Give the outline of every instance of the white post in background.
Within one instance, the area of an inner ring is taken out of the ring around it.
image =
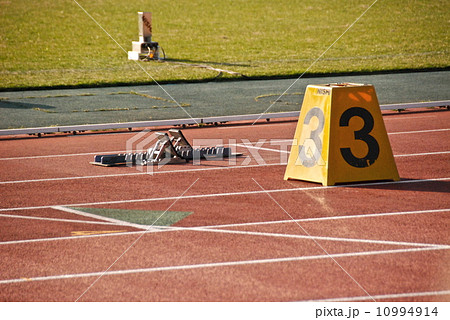
[[[160,54],[160,48],[158,42],[152,42],[152,12],[138,12],[139,41],[132,41],[132,51],[128,51],[128,60],[156,60],[160,59],[159,52]]]
[[[138,12],[138,16],[139,36],[139,42],[151,42],[152,32],[152,13],[150,12]]]

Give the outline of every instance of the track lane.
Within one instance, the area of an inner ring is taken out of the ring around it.
[[[129,274],[103,276],[79,301],[129,301],[130,297],[135,301],[294,301],[324,299],[329,298],[363,296],[362,290],[348,280],[329,258],[322,255],[317,258],[299,257],[299,260],[285,261],[279,260],[220,265],[203,265],[192,267],[169,269],[137,270]],[[398,251],[394,252],[382,251],[378,254],[374,251],[367,254],[336,257],[362,285],[372,295],[381,295],[396,292],[435,292],[449,290],[439,280],[446,275],[441,264],[442,250],[418,250]],[[13,300],[24,299],[28,301],[75,301],[99,275],[95,274],[88,277],[42,281],[24,281],[20,283],[7,284],[4,292]],[[438,301],[443,298],[439,294],[427,297],[426,301]],[[375,265],[369,276],[366,269],[360,267],[367,265]],[[413,301],[416,297],[412,296],[401,301]],[[23,290],[22,297],[16,294]],[[421,263],[411,263],[411,261],[421,261]],[[63,295],[54,295],[60,291]],[[410,276],[404,278],[405,272]]]
[[[283,238],[246,234],[230,234],[187,230],[148,234],[113,267],[113,271],[158,268],[152,271],[105,276],[82,297],[86,301],[141,301],[206,301],[284,301],[322,299],[340,297],[361,297],[362,291],[331,260],[326,258],[308,259],[303,257],[323,256],[324,252],[309,239]],[[319,185],[297,181],[280,181],[285,166],[268,166],[252,168],[185,173],[169,173],[153,180],[151,184],[143,176],[107,178],[89,182],[69,184],[65,181],[39,182],[39,186],[16,188],[4,197],[11,203],[50,203],[55,200],[90,199],[137,199],[136,194],[156,196],[169,195],[171,199],[146,202],[128,202],[100,205],[104,207],[149,210],[166,210],[192,179],[200,176],[202,184],[195,185],[188,195],[192,196],[215,193],[226,193],[247,190],[253,181],[249,178],[241,182],[243,174],[252,176],[266,189],[305,188],[297,191],[272,193],[273,197],[295,218],[299,219],[413,210],[428,210],[450,208],[448,180],[365,185],[361,184],[335,188],[323,188]],[[419,247],[417,251],[391,252],[393,246],[377,244],[353,244],[326,240],[320,241],[331,254],[344,255],[335,257],[342,265],[371,295],[380,296],[396,293],[405,294],[403,300],[423,299],[427,301],[445,299],[445,294],[421,296],[407,295],[416,292],[445,292],[448,288],[448,271],[445,267],[450,255],[447,248],[432,250]],[[130,229],[127,234],[52,241],[28,242],[1,245],[0,249],[5,251],[2,269],[10,273],[6,279],[16,279],[103,271],[139,234]],[[401,216],[377,218],[371,223],[355,218],[355,222],[332,220],[304,222],[313,235],[322,236],[369,238],[385,240],[448,243],[448,214],[435,212],[418,217]],[[288,218],[266,194],[260,193],[201,198],[181,199],[173,206],[172,210],[194,210],[194,214],[179,222],[177,226],[204,226],[219,224],[276,221]],[[75,301],[97,276],[76,278],[1,284],[2,300],[59,300]],[[395,158],[404,179],[449,177],[447,154],[408,158]],[[62,237],[72,232],[74,223],[42,221],[30,221],[27,228],[18,228],[7,236],[25,240],[40,224],[41,236]],[[238,231],[297,233],[292,227],[266,225],[257,227],[241,226],[232,229]],[[19,214],[54,215],[46,209],[18,211]],[[395,151],[405,143],[397,139],[401,134],[389,136]],[[261,133],[250,130],[247,139],[273,134],[268,130]],[[419,151],[423,152],[425,147],[439,148],[439,144],[419,143]],[[203,128],[190,131],[194,137],[205,132]],[[179,266],[206,265],[207,267],[179,268]],[[268,259],[270,263],[245,263]],[[292,261],[276,260],[290,257],[299,257]],[[271,162],[275,153],[266,150]],[[171,181],[169,187],[159,190],[167,181]],[[25,253],[33,259],[19,258]],[[65,224],[54,228],[49,227],[57,223]],[[122,186],[138,186],[128,190]],[[30,199],[30,194],[37,194],[36,198]],[[430,118],[423,118],[425,126]]]

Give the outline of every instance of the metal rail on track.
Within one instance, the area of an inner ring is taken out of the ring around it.
[[[240,121],[244,121],[262,119],[274,119],[298,117],[300,111],[293,111],[291,112],[268,113],[262,114],[257,114],[223,116],[200,118],[144,121],[117,123],[60,126],[50,127],[27,128],[13,129],[6,129],[0,130],[0,135],[42,134],[76,132],[97,130],[142,128],[147,127],[165,127],[202,124],[210,124]],[[421,102],[413,103],[405,103],[380,105],[380,110],[391,110],[436,107],[446,107],[450,106],[450,100],[444,100],[442,101]]]

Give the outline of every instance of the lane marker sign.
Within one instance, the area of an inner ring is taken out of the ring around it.
[[[346,83],[342,84],[308,85],[304,98],[288,162],[285,173],[284,180],[293,179],[321,183],[325,186],[351,182],[385,180],[400,180],[387,134],[375,90],[372,85]]]

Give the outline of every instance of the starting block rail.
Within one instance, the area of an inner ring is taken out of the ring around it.
[[[97,130],[126,129],[149,127],[160,127],[185,126],[203,124],[226,123],[230,122],[262,120],[294,118],[298,118],[300,111],[289,111],[287,112],[282,112],[258,114],[251,114],[224,116],[219,116],[200,118],[173,119],[167,120],[158,120],[130,122],[77,125],[58,126],[30,128],[0,129],[0,136],[19,135],[27,134],[29,135],[36,134],[40,136],[43,134],[49,134],[74,132],[79,132]],[[444,100],[440,101],[422,102],[380,105],[380,110],[412,109],[417,108],[445,107],[449,108],[450,104],[450,100]]]

